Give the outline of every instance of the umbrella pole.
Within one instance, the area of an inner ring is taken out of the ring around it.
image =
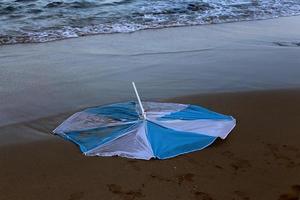
[[[142,105],[142,103],[139,95],[134,82],[132,82],[133,87],[138,101],[142,114],[143,119],[146,119],[146,114]]]

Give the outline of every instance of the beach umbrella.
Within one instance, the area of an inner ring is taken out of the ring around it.
[[[147,102],[141,102],[140,97],[133,82],[134,91],[137,97],[137,102],[133,101],[113,104],[90,108],[86,109],[71,116],[53,131],[56,134],[77,144],[85,155],[90,156],[120,156],[129,158],[142,159],[148,160],[152,158],[163,159],[174,157],[178,155],[203,149],[211,144],[219,137],[225,139],[226,137],[234,127],[236,123],[233,117],[217,113],[196,105],[192,105],[173,103]]]

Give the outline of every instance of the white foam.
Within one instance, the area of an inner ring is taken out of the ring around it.
[[[94,5],[88,7],[82,6],[82,9],[74,6],[80,6],[80,3],[76,1],[70,3],[69,0],[64,0],[59,8],[53,8],[45,7],[46,4],[42,1],[33,5],[29,8],[25,2],[21,3],[12,3],[8,1],[4,2],[0,8],[0,12],[7,13],[0,16],[0,44],[26,43],[29,42],[44,42],[67,38],[77,37],[94,34],[121,33],[133,32],[138,30],[179,26],[210,24],[251,20],[266,19],[300,14],[300,2],[297,0],[286,1],[282,0],[275,1],[267,0],[260,1],[240,0],[207,0],[202,3],[196,0],[173,0],[155,1],[157,2],[142,0],[138,1],[122,0],[108,0],[96,1],[94,0],[84,1],[83,4]],[[30,13],[30,9],[41,9],[41,13],[36,14]],[[18,9],[18,6],[25,6],[24,9]]]

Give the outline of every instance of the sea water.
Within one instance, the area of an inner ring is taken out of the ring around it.
[[[104,34],[124,32],[133,32],[138,30],[180,26],[210,24],[250,20],[266,19],[284,16],[298,15],[300,12],[300,0],[194,0],[0,0],[0,44],[7,44],[37,42],[44,42],[67,38],[77,37],[95,34]]]

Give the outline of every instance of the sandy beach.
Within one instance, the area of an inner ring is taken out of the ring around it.
[[[293,88],[300,86],[299,49],[300,16],[268,20],[243,22],[202,26],[183,27],[155,30],[148,30],[127,34],[115,34],[92,36],[47,43],[4,46],[0,46],[0,94],[1,98],[0,111],[0,125],[4,125],[28,120],[32,120],[91,106],[127,100],[135,98],[131,85],[131,81],[135,81],[144,99],[149,100],[155,100],[192,94],[231,91],[262,90],[266,89]]]
[[[244,200],[298,200],[300,195],[300,149],[299,145],[300,95],[300,56],[299,38],[300,16],[269,20],[224,24],[139,31],[131,34],[114,34],[93,36],[47,43],[0,46],[0,200],[49,199],[119,199],[124,200],[153,199]],[[51,134],[52,130],[74,112],[87,107],[134,99],[134,94],[129,84],[134,79],[144,100],[189,103],[203,106],[222,113],[234,116],[237,120],[237,126],[226,140],[219,140],[206,149],[171,159],[144,161],[113,157],[87,157],[82,154],[76,145]]]
[[[277,91],[226,93],[220,94],[188,96],[172,99],[167,101],[190,103],[202,105],[226,114],[231,114],[236,117],[238,121],[237,126],[226,140],[219,140],[210,147],[204,150],[166,160],[141,161],[116,157],[85,157],[75,145],[56,136],[49,135],[51,131],[65,118],[67,114],[1,128],[1,132],[10,132],[10,134],[17,134],[21,132],[31,132],[49,137],[49,140],[37,141],[24,144],[6,145],[0,147],[0,156],[1,162],[0,169],[0,199],[95,199],[99,198],[104,199],[198,199],[202,200],[221,199],[252,199],[261,200],[272,199],[285,200],[298,199],[300,191],[300,150],[299,146],[300,94],[299,90],[281,90]]]

